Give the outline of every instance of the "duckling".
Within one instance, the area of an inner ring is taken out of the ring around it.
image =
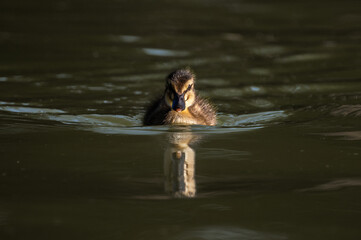
[[[164,94],[153,102],[147,110],[143,120],[144,125],[208,125],[212,126],[216,125],[216,113],[215,108],[206,100],[197,95],[194,88],[195,78],[194,74],[189,69],[181,69],[170,73],[166,79],[166,84]]]

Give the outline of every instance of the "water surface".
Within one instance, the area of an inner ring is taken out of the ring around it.
[[[361,131],[360,127],[361,107],[361,18],[358,1],[304,1],[300,2],[236,1],[116,1],[31,1],[17,0],[0,2],[0,235],[1,239],[218,239],[328,239],[359,239],[361,211]],[[147,105],[152,98],[163,91],[165,77],[171,70],[190,65],[197,74],[196,88],[218,107],[218,125],[214,127],[199,126],[185,127],[154,126],[144,128],[141,121]]]

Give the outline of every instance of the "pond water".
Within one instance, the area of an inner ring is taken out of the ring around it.
[[[199,239],[253,240],[268,239],[360,239],[361,199],[361,23],[360,3],[356,1],[230,1],[203,0],[199,1],[122,1],[118,0],[88,1],[77,0],[43,1],[14,0],[0,2],[0,239],[177,239],[182,240]],[[194,126],[189,127],[141,126],[146,104],[163,91],[165,76],[172,70],[189,65],[197,74],[196,87],[201,95],[210,99],[218,108],[218,123],[216,127]]]

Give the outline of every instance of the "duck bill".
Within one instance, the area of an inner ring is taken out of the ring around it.
[[[172,109],[175,111],[180,112],[184,110],[185,110],[185,105],[184,96],[183,94],[181,95],[176,94],[173,101],[172,105]]]

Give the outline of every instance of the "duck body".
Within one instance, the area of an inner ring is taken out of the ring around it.
[[[206,100],[197,95],[194,89],[194,75],[188,70],[181,69],[171,73],[166,80],[166,87],[163,95],[154,101],[147,110],[143,121],[144,125],[209,125],[211,126],[216,125],[216,112],[214,107]]]

